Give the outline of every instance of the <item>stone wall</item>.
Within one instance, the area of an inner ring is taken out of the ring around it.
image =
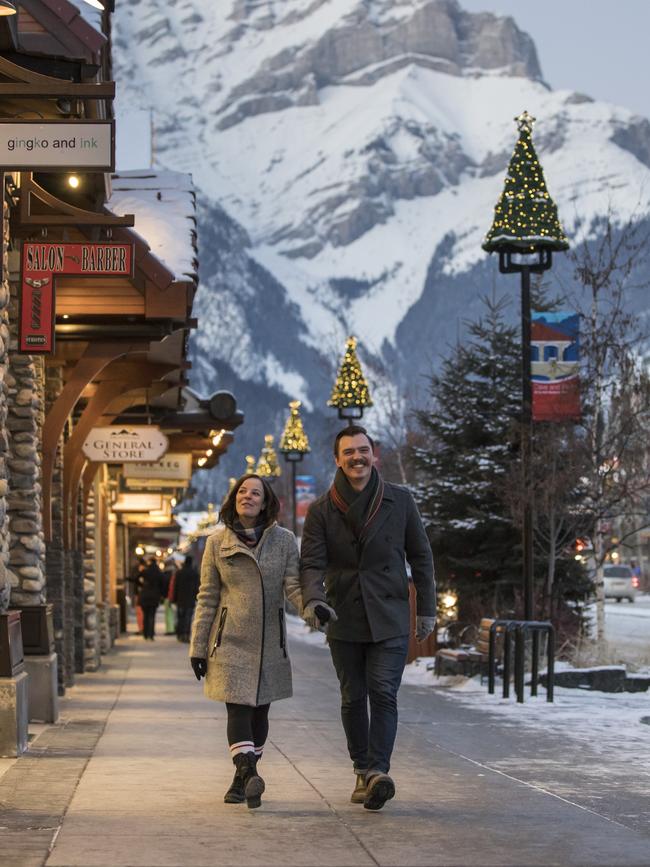
[[[2,274],[0,282],[0,611],[4,611],[8,605],[13,581],[12,572],[8,569],[9,557],[9,521],[7,507],[7,495],[9,490],[7,461],[9,445],[8,434],[6,425],[8,412],[7,403],[7,385],[5,381],[8,364],[8,351],[10,339],[8,321],[10,294],[8,276],[9,208],[3,197],[2,249],[1,254]],[[4,175],[0,174],[3,180],[4,191]]]

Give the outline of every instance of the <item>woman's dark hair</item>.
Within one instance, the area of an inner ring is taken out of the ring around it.
[[[267,481],[257,474],[245,474],[238,479],[225,499],[220,512],[220,521],[224,523],[228,528],[233,529],[234,522],[237,518],[236,503],[236,498],[238,490],[245,481],[253,478],[258,479],[261,483],[263,488],[265,505],[259,516],[261,521],[266,528],[275,521],[279,513],[280,504],[276,495],[272,488]]]

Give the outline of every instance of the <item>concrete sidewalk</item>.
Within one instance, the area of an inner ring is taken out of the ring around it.
[[[339,718],[338,689],[326,649],[293,642],[295,698],[272,705],[270,737],[261,768],[268,785],[261,810],[248,811],[245,805],[223,805],[223,794],[233,774],[226,747],[224,707],[205,700],[188,666],[187,646],[160,635],[153,644],[134,637],[122,640],[98,673],[82,676],[63,702],[63,722],[46,728],[33,743],[29,754],[13,763],[0,779],[0,864],[4,867],[73,867],[260,865],[646,865],[650,863],[650,795],[647,779],[628,768],[609,767],[603,757],[554,738],[536,737],[485,712],[463,709],[442,691],[402,687],[400,729],[392,771],[399,792],[379,814],[348,803],[353,780]]]

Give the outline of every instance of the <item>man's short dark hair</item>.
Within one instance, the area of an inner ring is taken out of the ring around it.
[[[245,481],[252,478],[258,479],[261,483],[264,493],[265,506],[259,517],[260,523],[265,527],[270,526],[278,517],[280,506],[277,496],[267,481],[257,474],[245,474],[236,481],[221,507],[220,519],[228,528],[233,529],[234,522],[237,518],[236,503],[236,498],[238,490]]]
[[[350,425],[339,432],[335,438],[333,450],[335,457],[338,457],[338,453],[339,443],[342,437],[346,436],[350,436],[352,437],[360,434],[364,435],[368,440],[374,454],[375,447],[375,443],[368,433],[365,428],[360,425]]]

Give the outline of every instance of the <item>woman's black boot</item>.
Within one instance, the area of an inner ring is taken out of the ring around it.
[[[256,767],[257,763],[257,757],[252,753],[248,752],[236,755],[233,759],[237,768],[237,774],[243,783],[244,789],[244,795],[248,808],[253,809],[261,806],[261,796],[265,789],[265,784],[263,780],[257,773]]]
[[[238,769],[236,770],[230,787],[224,796],[224,802],[229,804],[236,803],[243,803],[245,800],[245,788],[243,779],[240,777]]]

